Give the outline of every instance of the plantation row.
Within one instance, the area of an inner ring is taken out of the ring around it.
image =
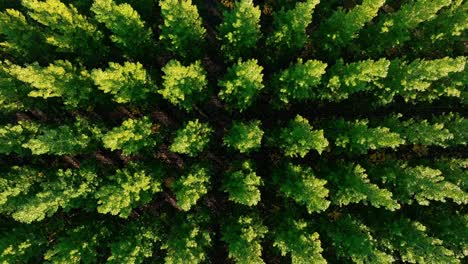
[[[468,163],[466,147],[468,140],[466,31],[468,24],[468,2],[459,0],[303,0],[218,0],[29,0],[0,2],[0,263],[235,263],[244,264],[269,263],[317,264],[326,263],[464,263],[468,254]]]

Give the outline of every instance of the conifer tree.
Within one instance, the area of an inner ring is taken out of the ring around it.
[[[468,159],[464,158],[440,158],[434,162],[430,161],[434,168],[440,170],[445,179],[460,187],[465,193],[468,193]]]
[[[172,187],[176,196],[178,206],[185,211],[191,210],[189,209],[196,204],[198,200],[208,192],[210,181],[210,176],[211,172],[208,168],[198,164],[195,164],[182,176],[175,181]]]
[[[30,90],[29,85],[19,81],[14,77],[9,74],[8,75],[7,64],[0,61],[0,87],[3,87],[0,90],[0,112],[5,113],[10,113],[14,111],[21,111],[27,108],[32,107],[37,107],[37,102],[31,97],[27,97]]]
[[[36,259],[46,245],[48,244],[47,237],[43,229],[38,225],[22,225],[9,228],[5,220],[2,224],[5,230],[0,231],[0,263],[13,263],[18,262],[27,263]]]
[[[102,44],[103,34],[87,18],[80,14],[76,8],[72,5],[67,6],[59,0],[48,0],[44,1],[32,0],[22,0],[23,6],[29,10],[28,15],[34,20],[45,27],[45,37],[48,44],[56,47],[58,52],[76,53],[85,57],[85,59],[94,61],[106,52],[107,48]]]
[[[139,14],[129,4],[125,3],[118,5],[112,0],[95,0],[90,10],[94,12],[96,20],[102,23],[113,33],[110,37],[113,42],[130,58],[142,59],[146,56],[148,56],[148,51],[152,51],[153,47],[152,40],[153,35],[151,29],[146,27]]]
[[[140,103],[147,98],[148,94],[151,90],[151,83],[145,69],[143,67],[140,63],[125,62],[123,65],[118,63],[110,62],[109,66],[106,70],[96,69],[92,71],[91,76],[98,88],[106,93],[110,93],[113,97],[114,101],[118,103]]]
[[[294,8],[290,10],[286,10],[283,8],[277,12],[274,13],[273,30],[266,39],[266,45],[271,51],[271,56],[275,56],[283,57],[290,56],[299,51],[303,48],[307,41],[306,29],[312,21],[312,16],[314,8],[319,2],[319,0],[307,0],[304,2],[297,2]],[[271,57],[270,60],[274,61],[276,57]]]
[[[390,62],[384,58],[377,61],[369,60],[345,64],[342,59],[338,60],[336,64],[327,72],[328,82],[326,85],[326,89],[318,93],[318,97],[323,100],[324,99],[330,101],[341,101],[348,98],[351,95],[359,92],[368,91],[377,88],[382,89],[382,85],[380,81],[386,77]]]
[[[276,226],[273,231],[274,235],[274,241],[273,245],[281,251],[281,255],[285,256],[286,254],[290,254],[292,264],[302,264],[309,263],[326,264],[327,262],[321,254],[323,250],[319,238],[319,234],[316,232],[313,233],[309,231],[309,227],[307,223],[304,219],[295,220],[287,216],[282,218],[280,224]]]
[[[303,165],[296,165],[292,163],[286,163],[278,170],[273,173],[273,180],[278,186],[281,193],[287,198],[291,198],[300,204],[305,205],[309,213],[324,211],[329,207],[330,203],[326,198],[329,194],[329,190],[323,186],[328,182],[322,179],[316,178],[311,168]]]
[[[299,156],[303,158],[308,154],[310,150],[314,149],[320,154],[328,147],[328,140],[324,137],[323,130],[313,130],[313,127],[310,125],[308,120],[298,114],[294,119],[290,120],[287,126],[274,132],[273,136],[268,139],[270,145],[279,147],[283,152],[285,156],[291,157],[295,157]]]
[[[161,14],[165,22],[160,27],[161,33],[160,38],[167,50],[182,58],[191,59],[198,59],[201,57],[205,40],[206,30],[202,25],[202,21],[196,6],[192,4],[192,0],[160,0],[159,4],[161,8]]]
[[[160,164],[145,165],[136,163],[130,163],[123,169],[118,169],[115,174],[108,177],[108,182],[101,184],[95,193],[95,197],[97,200],[97,211],[104,214],[108,213],[112,215],[117,215],[123,218],[127,218],[130,214],[134,207],[145,204],[152,200],[154,194],[162,190],[160,181],[164,172]]]
[[[193,121],[189,121],[183,129],[178,130],[173,142],[170,146],[170,150],[177,153],[186,154],[191,157],[195,157],[196,156],[205,149],[210,141],[211,134],[213,133],[213,130],[208,124],[199,122],[199,120],[197,119]]]
[[[151,136],[153,132],[152,131],[152,122],[148,117],[144,117],[140,119],[128,119],[124,121],[121,126],[113,128],[113,129],[102,136],[102,140],[104,147],[108,148],[112,150],[121,149],[124,155],[132,155],[145,148],[149,148],[155,145],[157,140]]]
[[[230,129],[223,139],[225,145],[233,149],[237,150],[241,153],[248,153],[252,151],[258,150],[261,146],[262,139],[265,132],[260,128],[261,122],[258,120],[253,120],[255,121],[243,122],[234,121]]]
[[[308,100],[315,99],[319,97],[317,89],[314,89],[320,84],[322,76],[325,72],[327,64],[314,60],[309,60],[303,63],[302,59],[298,59],[297,63],[292,65],[288,68],[277,74],[273,78],[271,86],[275,89],[274,92],[283,104],[289,104],[295,102],[300,102]]]
[[[262,83],[263,79],[263,75],[262,73],[263,67],[258,65],[257,60],[253,59],[243,62],[240,60],[230,68],[228,68],[226,76],[218,83],[221,88],[218,96],[230,106],[237,109],[241,112],[251,106],[253,102],[264,87]]]
[[[354,7],[347,12],[343,9],[339,9],[332,14],[333,15],[321,23],[317,33],[315,33],[316,39],[320,39],[322,42],[320,46],[328,54],[333,57],[338,57],[340,54],[340,49],[348,45],[353,39],[357,38],[360,30],[375,17],[376,17],[379,10],[384,4],[386,0],[363,0],[361,4]]]
[[[21,155],[27,154],[27,152],[22,146],[22,144],[27,142],[30,138],[38,132],[40,126],[32,122],[21,121],[16,124],[7,124],[1,127],[0,128],[0,154],[8,154],[15,153]]]
[[[256,174],[254,164],[251,160],[245,160],[245,161],[236,163],[226,172],[225,177],[226,177],[225,182],[223,186],[224,191],[229,193],[229,200],[233,201],[233,202],[249,206],[254,206],[259,202],[261,198],[261,194],[259,188],[263,183],[262,179]]]
[[[46,67],[41,67],[37,62],[24,67],[12,64],[7,64],[7,72],[12,76],[20,81],[30,85],[30,89],[28,96],[33,97],[37,97],[46,99],[56,97],[61,97],[64,104],[72,108],[81,107],[93,101],[91,95],[93,88],[89,73],[80,66],[74,66],[68,61],[58,60]]]
[[[234,61],[239,58],[248,59],[253,53],[253,51],[256,47],[257,43],[261,37],[260,24],[260,18],[261,12],[258,6],[254,6],[253,0],[237,0],[232,10],[228,10],[223,12],[224,19],[222,24],[218,27],[219,33],[219,39],[221,42],[221,51],[227,61]]]
[[[440,123],[444,124],[444,127],[448,129],[453,136],[453,138],[451,141],[451,145],[461,145],[465,146],[468,142],[468,120],[459,114],[458,113],[450,112],[450,113],[437,116],[434,117],[432,121],[434,123]]]
[[[222,240],[228,244],[229,258],[233,259],[235,263],[244,263],[261,264],[266,263],[261,259],[262,249],[261,242],[268,230],[266,226],[264,226],[256,215],[245,215],[234,219],[227,223],[222,228]]]
[[[178,60],[171,60],[161,69],[164,73],[163,80],[163,88],[158,91],[164,98],[173,104],[188,111],[192,111],[193,104],[203,102],[208,96],[206,73],[202,67],[200,61],[198,61],[188,66],[183,66]]]

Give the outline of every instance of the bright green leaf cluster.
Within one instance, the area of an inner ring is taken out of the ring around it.
[[[260,126],[261,122],[258,120],[247,122],[240,122],[234,121],[232,126],[224,138],[224,144],[229,147],[237,150],[241,153],[248,153],[257,150],[261,147],[261,143],[264,133]]]
[[[261,198],[261,194],[259,188],[263,183],[262,179],[256,174],[253,162],[249,160],[247,160],[233,166],[230,170],[226,172],[225,178],[226,176],[225,182],[223,185],[224,190],[229,193],[229,200],[233,201],[233,202],[249,206],[254,206],[259,202]]]
[[[188,171],[188,172],[175,181],[172,187],[176,196],[178,206],[185,211],[191,210],[189,209],[196,204],[199,199],[207,193],[209,188],[210,182],[210,174],[211,174],[209,169],[200,165],[193,165]]]
[[[208,124],[199,122],[199,120],[197,119],[193,121],[189,121],[183,129],[178,130],[172,144],[170,146],[170,150],[177,153],[186,154],[189,156],[194,157],[196,156],[205,149],[210,141],[211,133],[212,135],[213,130]]]

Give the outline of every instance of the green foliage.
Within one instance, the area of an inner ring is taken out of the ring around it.
[[[150,28],[147,28],[137,12],[133,9],[131,5],[125,3],[118,5],[112,0],[95,0],[90,10],[95,13],[95,17],[99,22],[104,23],[107,28],[113,33],[110,37],[113,42],[126,54],[132,58],[137,58],[141,59],[147,56],[147,52],[153,48],[152,41],[153,34]]]
[[[46,67],[41,67],[37,62],[24,67],[12,64],[8,64],[6,69],[10,75],[22,82],[29,84],[31,89],[27,96],[34,97],[39,97],[45,99],[55,97],[61,97],[65,105],[72,107],[83,106],[90,103],[93,90],[92,83],[90,79],[90,74],[79,66],[78,67],[74,66],[68,61],[58,60]]]
[[[160,39],[165,46],[167,50],[183,58],[200,58],[202,53],[206,34],[206,30],[202,25],[202,21],[200,17],[196,6],[192,4],[192,0],[162,0],[158,2],[161,9],[161,14],[165,22],[159,26],[161,31]]]
[[[379,249],[379,238],[371,236],[371,230],[360,221],[348,215],[341,217],[338,221],[331,223],[324,223],[323,226],[335,249],[338,257],[346,259],[350,259],[355,263],[394,263],[395,259],[390,255]]]
[[[14,153],[22,155],[27,153],[22,147],[22,144],[27,142],[29,138],[38,132],[39,128],[37,124],[31,122],[23,121],[19,121],[16,125],[12,124],[8,124],[0,127],[0,154],[7,154]]]
[[[200,61],[197,61],[188,66],[183,66],[178,60],[171,60],[161,69],[164,73],[163,80],[163,88],[158,91],[164,98],[173,104],[187,111],[191,111],[194,104],[202,102],[208,97],[207,92],[208,92],[207,87],[208,82],[206,78],[206,73],[201,65]]]
[[[229,200],[237,203],[249,206],[254,206],[259,202],[261,198],[261,194],[259,188],[263,183],[262,179],[256,174],[254,165],[252,161],[246,160],[235,165],[226,172],[225,178],[225,182],[223,185],[224,192],[228,192],[229,196]]]
[[[274,93],[277,94],[279,100],[284,104],[289,104],[295,102],[299,102],[319,98],[318,90],[314,89],[320,84],[322,76],[325,72],[327,64],[316,60],[309,60],[303,63],[302,59],[298,59],[297,63],[277,74],[273,78],[272,83],[272,87],[274,87]]]
[[[335,204],[341,207],[349,204],[363,202],[366,206],[369,202],[373,206],[377,208],[383,207],[389,210],[393,211],[400,208],[400,206],[396,201],[392,199],[392,193],[388,190],[379,188],[379,186],[371,182],[368,178],[365,169],[358,164],[337,164],[329,167],[333,167],[328,170],[320,170],[327,175],[327,180],[332,183],[336,191],[331,192],[331,201]]]
[[[19,262],[26,263],[30,261],[40,254],[41,250],[47,243],[47,239],[44,233],[37,226],[29,225],[15,227],[7,231],[7,227],[5,224],[5,231],[0,233],[0,263],[4,264],[11,263],[17,263]]]
[[[273,172],[273,180],[279,187],[280,192],[287,198],[291,198],[298,203],[306,206],[309,213],[325,211],[329,207],[330,203],[326,198],[329,194],[328,189],[324,187],[327,181],[322,179],[316,178],[312,169],[309,167],[301,165],[296,165],[292,163],[285,163],[280,169]]]
[[[370,167],[368,171],[371,178],[379,179],[388,186],[392,188],[394,196],[402,203],[411,204],[415,201],[421,205],[429,205],[431,201],[439,201],[444,202],[449,199],[458,204],[466,204],[468,200],[467,194],[456,185],[444,179],[443,173],[439,170],[424,166],[417,166],[413,167],[403,162],[399,163],[390,161],[384,165]]]
[[[261,36],[260,25],[260,18],[261,12],[258,6],[255,7],[252,0],[240,0],[235,3],[234,9],[223,12],[224,20],[218,29],[219,33],[219,39],[221,43],[221,51],[227,61],[234,61],[239,58],[247,58],[251,56]]]
[[[468,119],[464,118],[457,113],[452,112],[447,114],[438,116],[434,118],[433,122],[440,123],[444,124],[444,127],[448,129],[453,136],[451,143],[453,145],[467,145],[468,139]]]
[[[189,209],[196,204],[198,200],[208,192],[210,181],[210,176],[211,172],[208,168],[198,164],[191,167],[186,173],[175,181],[172,187],[176,196],[178,206],[185,211],[191,210]]]
[[[220,80],[218,84],[221,88],[218,96],[230,106],[237,109],[241,112],[251,106],[259,93],[264,87],[262,83],[263,77],[262,71],[263,67],[258,65],[258,60],[253,59],[243,62],[240,60],[226,71],[227,73],[224,79]]]
[[[291,254],[291,264],[305,264],[309,263],[326,264],[327,262],[321,254],[323,250],[319,238],[319,234],[316,232],[313,233],[309,231],[308,225],[306,221],[302,219],[298,220],[295,220],[289,217],[281,218],[281,224],[274,229],[274,241],[273,245],[278,248],[283,256],[289,253]]]
[[[278,146],[283,152],[285,156],[292,157],[305,157],[310,150],[315,149],[320,154],[328,147],[328,140],[324,137],[323,130],[313,130],[313,127],[310,125],[308,120],[298,114],[294,119],[290,120],[287,126],[277,131],[270,140],[270,145]]]
[[[319,2],[319,0],[307,0],[304,2],[297,2],[294,8],[290,10],[286,10],[283,8],[277,12],[274,13],[273,30],[266,39],[266,44],[271,51],[271,56],[275,55],[286,56],[290,56],[303,48],[307,41],[306,29],[312,21],[312,15],[315,7]],[[274,59],[274,57],[270,59]]]
[[[177,153],[186,154],[191,157],[195,157],[196,156],[205,149],[210,141],[211,134],[213,133],[213,130],[208,124],[199,122],[197,118],[196,120],[188,122],[183,129],[177,130],[176,136],[170,146],[170,150]]]
[[[134,163],[130,163],[123,169],[118,169],[115,174],[108,177],[108,182],[101,184],[95,194],[97,200],[97,210],[99,213],[115,215],[126,218],[130,215],[133,209],[137,206],[145,204],[152,200],[153,194],[162,190],[160,180],[164,173],[162,167],[158,164],[143,166],[145,165]]]
[[[253,120],[255,121],[243,122],[234,121],[231,128],[225,136],[223,140],[225,145],[229,147],[237,150],[241,153],[247,153],[258,150],[261,146],[261,143],[264,133],[260,126],[261,126],[261,122],[258,120]]]
[[[146,72],[146,71],[140,63],[125,62],[123,65],[117,63],[109,62],[109,68],[105,70],[97,69],[92,71],[91,76],[98,88],[106,93],[110,93],[117,103],[137,103],[142,101],[147,98],[148,94],[151,90],[151,84]]]
[[[398,134],[394,132],[391,132],[389,128],[380,126],[376,127],[368,127],[369,121],[365,119],[366,120],[345,121],[343,118],[332,121],[326,134],[330,138],[334,138],[336,146],[347,150],[351,153],[362,154],[366,154],[370,150],[374,150],[384,148],[395,148],[405,143],[405,140]]]
[[[124,155],[132,155],[143,149],[148,148],[154,147],[156,143],[156,139],[152,138],[152,122],[148,117],[144,117],[140,119],[128,119],[123,122],[121,126],[113,128],[113,129],[102,136],[103,146],[111,150],[121,149]]]
[[[59,0],[48,0],[44,1],[32,0],[22,0],[22,5],[29,10],[28,15],[34,20],[44,27],[44,33],[46,42],[51,45],[56,47],[58,52],[76,53],[83,56],[87,59],[97,60],[94,56],[101,55],[106,52],[106,48],[102,44],[103,34],[87,18],[80,14],[76,8],[72,5],[67,6]]]
[[[332,101],[341,101],[346,99],[351,95],[358,92],[368,91],[374,88],[383,88],[379,81],[387,76],[387,72],[390,64],[390,62],[384,58],[377,61],[369,60],[346,64],[341,59],[327,72],[328,78],[328,82],[326,86],[326,90],[320,92],[318,96],[321,99]]]
[[[224,225],[222,228],[222,240],[228,244],[229,258],[233,259],[236,263],[243,264],[251,263],[252,264],[261,264],[265,262],[261,259],[262,249],[261,242],[268,230],[261,222],[258,217],[254,215],[250,216],[246,215],[247,216],[241,216]]]
[[[175,222],[171,226],[167,240],[165,240],[161,248],[167,250],[167,254],[164,260],[166,264],[204,263],[207,259],[207,250],[212,244],[212,236],[211,232],[207,230],[205,226],[208,219],[202,215],[194,215],[190,214],[183,217],[178,217]]]

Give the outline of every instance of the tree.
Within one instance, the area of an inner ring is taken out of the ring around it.
[[[325,72],[327,64],[316,60],[309,60],[303,63],[302,59],[298,59],[297,63],[282,71],[274,76],[272,82],[271,87],[274,87],[274,91],[281,103],[286,104],[305,101],[319,98],[318,92],[315,88],[320,84],[322,76]]]
[[[226,76],[217,83],[221,88],[221,89],[218,95],[223,100],[231,107],[237,109],[241,112],[250,107],[260,92],[265,87],[262,83],[263,77],[262,71],[263,67],[258,65],[257,60],[253,59],[243,62],[240,60],[230,68],[228,68]]]
[[[282,218],[280,223],[273,231],[274,237],[274,241],[273,245],[280,250],[282,257],[289,253],[291,254],[291,264],[304,264],[309,263],[326,264],[327,262],[321,254],[323,250],[319,238],[319,234],[316,232],[313,233],[309,231],[309,227],[307,223],[304,219],[295,220],[289,216]]]
[[[121,126],[113,128],[113,129],[102,136],[102,141],[105,147],[112,150],[121,149],[124,155],[132,155],[145,148],[149,148],[155,146],[157,140],[152,137],[152,122],[148,117],[144,117],[140,119],[128,119],[124,121]]]
[[[448,129],[453,136],[450,145],[463,145],[463,146],[467,145],[468,139],[468,120],[459,114],[457,113],[451,112],[446,114],[440,115],[433,118],[432,122],[437,123],[442,123],[446,129]]]
[[[291,56],[303,48],[307,41],[306,29],[312,21],[312,16],[314,8],[319,2],[319,0],[307,0],[304,2],[297,2],[294,8],[286,11],[283,7],[280,11],[274,13],[273,30],[268,36],[266,40],[266,44],[269,49],[272,50],[272,54],[282,57]],[[271,57],[270,60],[275,60],[275,57]]]
[[[6,69],[9,74],[23,83],[29,84],[30,88],[28,96],[33,97],[37,97],[46,99],[56,97],[61,97],[65,105],[71,108],[83,107],[93,102],[91,95],[93,88],[89,73],[80,66],[74,66],[68,61],[58,60],[46,67],[41,67],[37,62],[24,67],[12,64],[7,64]]]
[[[253,121],[245,122],[234,121],[230,129],[223,139],[224,144],[229,147],[237,150],[241,153],[247,153],[258,150],[261,146],[261,142],[264,134],[264,131],[260,128],[261,123],[258,119]]]
[[[329,193],[328,189],[324,187],[327,181],[322,179],[316,178],[311,168],[302,165],[298,165],[288,162],[279,169],[273,172],[273,180],[276,185],[278,185],[280,191],[285,197],[294,199],[298,203],[306,206],[308,213],[319,212],[326,210],[329,207],[330,203],[326,198]]]
[[[170,150],[177,153],[186,154],[191,157],[195,157],[196,156],[205,149],[210,141],[211,134],[213,133],[213,130],[208,124],[199,122],[196,118],[194,121],[189,121],[183,129],[177,130],[176,136],[170,146]]]
[[[202,25],[202,21],[198,13],[197,7],[192,4],[192,0],[163,0],[158,2],[161,8],[161,14],[165,22],[160,27],[161,32],[160,39],[165,46],[167,50],[184,59],[197,59],[201,57],[205,40],[206,30]]]
[[[21,155],[27,154],[27,151],[22,147],[23,143],[27,142],[29,138],[36,134],[38,131],[40,126],[36,123],[24,121],[21,121],[16,124],[7,124],[1,127],[0,128],[0,154],[8,154],[15,153]]]
[[[379,186],[369,180],[367,175],[365,169],[358,164],[346,163],[337,163],[339,164],[328,165],[324,168],[321,168],[321,172],[331,184],[336,191],[331,192],[331,202],[341,207],[349,204],[363,202],[366,206],[369,202],[373,206],[377,208],[383,207],[391,211],[393,211],[400,208],[400,205],[392,198],[392,194],[389,190],[380,188]]]
[[[330,101],[341,101],[346,99],[351,95],[360,92],[372,90],[375,88],[383,89],[382,85],[380,81],[386,77],[390,62],[384,58],[377,61],[368,60],[345,64],[343,60],[339,59],[335,65],[331,67],[329,71],[327,72],[328,82],[325,89],[318,94],[318,98]]]
[[[189,209],[196,204],[198,200],[208,192],[210,181],[210,176],[211,172],[208,168],[198,164],[197,164],[190,167],[186,174],[185,174],[175,181],[172,187],[176,196],[178,206],[185,211],[191,210]]]
[[[253,51],[256,47],[257,43],[261,37],[260,24],[260,18],[261,12],[258,6],[254,6],[253,0],[239,0],[234,4],[234,9],[223,12],[224,21],[218,28],[219,34],[219,39],[221,43],[221,51],[227,61],[234,61],[239,58],[243,58],[246,59],[252,55]]]
[[[366,154],[370,150],[374,150],[382,148],[395,148],[405,143],[405,140],[398,134],[389,130],[389,128],[380,126],[376,127],[368,127],[369,120],[365,119],[363,120],[345,121],[344,119],[340,118],[329,123],[328,129],[326,131],[326,136],[335,140],[334,145],[340,148],[345,149],[350,153],[361,154]]]
[[[286,127],[279,129],[274,132],[273,136],[269,138],[269,144],[273,146],[278,146],[283,152],[285,156],[291,157],[295,157],[299,156],[303,158],[308,154],[310,150],[315,149],[320,155],[328,145],[328,140],[324,137],[323,130],[313,130],[313,127],[309,123],[309,121],[300,115],[296,115],[294,119],[290,120]]]
[[[188,66],[183,66],[178,60],[171,60],[161,69],[164,73],[163,80],[163,88],[158,91],[164,98],[173,104],[187,111],[191,111],[193,107],[193,104],[203,102],[208,96],[206,73],[202,67],[200,61],[198,61]]]
[[[262,179],[256,174],[254,164],[251,160],[246,160],[233,165],[225,174],[225,181],[223,185],[223,190],[229,194],[229,200],[237,203],[249,206],[254,206],[259,202],[261,198],[261,194],[259,188],[263,183]]]
[[[110,37],[113,42],[130,58],[142,59],[146,56],[148,56],[147,52],[152,50],[154,46],[152,42],[153,35],[151,29],[146,27],[139,14],[129,4],[125,3],[118,5],[112,0],[95,0],[90,10],[95,13],[95,17],[100,23],[104,23],[107,28],[113,33]]]
[[[257,216],[253,215],[245,215],[234,219],[222,226],[222,240],[228,244],[229,258],[233,259],[237,263],[244,263],[261,264],[265,262],[261,259],[262,248],[261,242],[268,230],[261,222]]]
[[[117,63],[109,62],[109,68],[105,70],[97,69],[92,71],[91,76],[98,88],[106,93],[110,93],[113,97],[114,101],[118,103],[140,103],[147,98],[149,91],[150,93],[152,84],[146,71],[140,63],[125,62],[123,65]]]
[[[115,174],[108,177],[107,182],[100,185],[98,190],[94,193],[97,200],[97,209],[98,213],[116,215],[123,218],[127,218],[135,207],[145,204],[152,200],[154,194],[162,190],[161,183],[161,179],[164,172],[160,164],[145,165],[136,163],[130,163],[123,169],[118,169]]]
[[[56,47],[58,52],[76,53],[84,57],[86,60],[95,61],[100,57],[107,52],[107,48],[102,45],[103,34],[85,17],[80,14],[76,8],[72,5],[67,6],[59,0],[48,0],[44,1],[32,0],[23,0],[22,5],[29,10],[28,15],[34,20],[46,28],[44,31],[46,42],[51,45]]]
[[[8,229],[6,222],[1,223],[6,229],[0,233],[0,263],[14,263],[19,261],[25,263],[33,260],[36,256],[40,255],[41,251],[47,244],[47,236],[41,226],[35,225],[19,225]]]

